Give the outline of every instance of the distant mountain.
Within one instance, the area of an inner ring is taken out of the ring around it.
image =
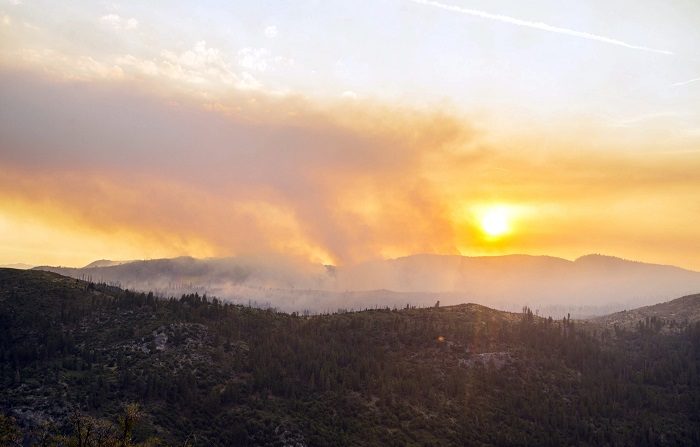
[[[35,266],[23,263],[15,263],[13,264],[0,265],[0,268],[10,268],[24,270],[33,268]]]
[[[673,331],[664,331],[664,322],[621,331],[588,331],[580,321],[537,318],[529,311],[511,314],[475,304],[390,310],[386,309],[312,316],[282,313],[229,304],[197,293],[167,300],[148,294],[77,280],[49,272],[0,269],[0,433],[3,445],[54,445],[52,435],[68,435],[59,445],[173,445],[232,446],[303,446],[610,445],[700,445],[700,324],[679,323]],[[119,429],[111,423],[127,413],[133,415],[128,428],[122,418]],[[140,412],[122,411],[126,403],[139,404]],[[118,442],[97,441],[96,437],[122,439]]]
[[[700,291],[700,273],[672,266],[649,264],[600,255],[587,255],[572,261],[546,256],[510,255],[506,256],[478,257],[429,255],[416,255],[403,258],[362,264],[338,270],[336,287],[350,289],[353,284],[361,285],[368,289],[383,288],[400,292],[418,292],[422,291],[458,293],[483,304],[514,303],[528,304],[532,307],[572,306],[616,306],[620,309],[641,306]]]
[[[133,262],[135,261],[115,261],[103,259],[101,260],[94,261],[83,267],[84,269],[91,268],[104,267],[108,267],[125,264],[128,263]]]
[[[88,278],[138,290],[153,290],[168,297],[191,292],[208,293],[241,303],[253,302],[290,311],[308,310],[321,312],[340,308],[357,309],[376,306],[431,305],[440,300],[444,305],[470,301],[506,310],[517,310],[526,304],[544,314],[558,316],[571,313],[576,317],[605,314],[619,310],[651,304],[679,296],[700,292],[700,273],[672,266],[649,264],[600,255],[588,255],[572,261],[548,256],[517,255],[482,257],[431,255],[415,255],[396,259],[376,261],[337,267],[312,264],[302,260],[282,257],[248,257],[197,259],[188,257],[132,262],[111,266],[100,264],[79,269],[48,267],[37,267],[77,278]]]
[[[73,268],[42,266],[35,269],[50,271],[73,277],[91,277],[94,281],[117,282],[127,287],[149,290],[181,290],[213,288],[245,284],[252,287],[264,287],[288,289],[300,288],[311,289],[322,289],[329,276],[327,267],[320,264],[312,264],[296,259],[279,256],[259,257],[212,258],[198,259],[185,256],[176,258],[125,262],[114,265],[105,265],[107,261],[96,261],[97,265],[91,265],[81,268]]]

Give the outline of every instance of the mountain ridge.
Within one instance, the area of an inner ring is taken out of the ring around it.
[[[410,304],[426,306],[441,298],[444,304],[455,304],[466,300],[506,310],[516,310],[526,304],[542,310],[564,308],[564,314],[583,306],[591,314],[600,314],[649,304],[700,291],[700,273],[670,265],[652,264],[595,254],[582,256],[573,261],[545,255],[514,255],[469,257],[457,255],[418,254],[394,259],[373,261],[345,266],[326,266],[286,257],[172,258],[128,262],[117,265],[82,268],[35,267],[79,278],[89,278],[143,291],[154,290],[166,296],[192,292],[207,293],[238,302],[250,300],[289,311],[298,310],[324,311],[340,308],[358,308],[376,305],[402,306],[407,299]],[[343,301],[343,292],[356,292],[363,297],[355,301]]]
[[[617,312],[608,315],[592,318],[591,321],[603,324],[609,326],[616,326],[630,328],[641,321],[649,319],[658,319],[695,322],[700,320],[700,294],[693,294],[660,303]]]

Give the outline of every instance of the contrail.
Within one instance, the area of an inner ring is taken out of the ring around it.
[[[446,4],[431,0],[408,0],[414,3],[439,8],[445,10],[482,18],[545,31],[591,40],[638,50],[669,55],[674,55],[672,51],[651,48],[643,46],[635,45],[619,40],[608,37],[570,29],[550,25],[540,22],[533,22],[519,19],[499,14],[495,14],[473,9],[465,8],[453,5]]]
[[[671,85],[674,87],[678,87],[683,86],[697,82],[700,82],[700,78],[695,78],[686,81],[678,82]]]
[[[641,152],[643,154],[670,155],[678,155],[695,154],[700,153],[700,149],[689,149],[687,150],[683,150],[663,151],[659,151]],[[637,154],[640,153],[640,152],[636,152]]]

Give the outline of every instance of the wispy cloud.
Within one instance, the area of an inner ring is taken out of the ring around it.
[[[689,80],[678,82],[672,84],[673,87],[679,87],[687,85],[698,82],[700,82],[700,77],[696,78],[694,78]]]
[[[463,118],[446,113],[443,108],[411,110],[397,106],[382,106],[364,98],[324,105],[296,97],[272,96],[231,88],[206,106],[147,88],[153,72],[180,79],[204,92],[207,80],[221,77],[238,83],[235,61],[201,42],[193,50],[156,57],[151,67],[135,57],[133,64],[143,64],[144,81],[96,82],[100,77],[60,82],[45,74],[0,71],[0,218],[9,215],[17,222],[38,222],[22,232],[22,241],[41,241],[48,229],[58,232],[55,253],[74,253],[79,234],[95,235],[91,253],[106,252],[125,258],[188,254],[203,256],[278,252],[336,263],[425,252],[454,253],[493,253],[504,248],[484,241],[465,207],[501,201],[537,210],[523,219],[518,233],[505,248],[512,252],[537,252],[570,256],[590,250],[615,252],[627,257],[657,257],[698,266],[698,245],[700,230],[692,221],[700,179],[700,156],[638,155],[648,150],[679,151],[696,148],[689,140],[655,139],[656,130],[670,127],[652,120],[638,131],[647,143],[604,143],[595,127],[534,138],[516,133],[493,138]],[[0,231],[0,244],[19,238],[11,231]],[[124,62],[125,78],[132,69]]]
[[[253,48],[247,47],[239,50],[238,53],[238,64],[245,69],[262,72],[266,72],[270,65],[271,58],[269,50],[265,48]]]
[[[277,37],[278,35],[278,29],[277,27],[273,25],[269,25],[264,29],[264,33],[267,38],[273,39]]]
[[[627,128],[642,125],[648,125],[651,121],[668,120],[682,120],[685,116],[685,114],[674,111],[659,111],[661,112],[648,113],[622,119],[613,119],[610,126],[614,127]]]
[[[159,58],[140,58],[129,54],[116,59],[114,64],[128,73],[132,71],[154,79],[169,79],[185,85],[196,86],[200,89],[207,87],[223,86],[227,88],[233,86],[242,90],[250,90],[262,88],[262,84],[249,73],[240,71],[235,66],[234,61],[229,58],[224,51],[207,45],[207,41],[199,41],[191,48],[181,52],[166,50],[161,51]]]
[[[138,20],[134,18],[124,18],[116,14],[107,14],[99,18],[101,22],[108,25],[117,30],[132,30],[137,28],[139,24]]]
[[[630,43],[609,37],[571,29],[551,25],[540,22],[536,22],[524,20],[500,14],[496,14],[474,9],[466,8],[454,5],[447,4],[431,0],[408,0],[414,3],[438,8],[449,11],[467,15],[529,28],[586,39],[637,50],[669,55],[674,55],[672,51],[647,47]]]
[[[659,151],[647,152],[647,154],[652,156],[657,155],[680,155],[695,154],[700,153],[700,149],[686,149],[684,150],[667,150]]]

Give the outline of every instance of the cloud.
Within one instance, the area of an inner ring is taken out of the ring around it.
[[[698,82],[700,82],[700,77],[698,78],[694,78],[689,80],[678,82],[672,84],[673,87],[677,87],[684,86]]]
[[[685,114],[673,111],[658,111],[660,112],[648,113],[622,119],[613,120],[611,123],[611,127],[633,127],[643,125],[647,125],[651,122],[656,121],[663,121],[670,123],[681,121],[686,118]]]
[[[267,38],[273,39],[277,37],[278,35],[278,29],[275,25],[270,25],[266,27],[265,26],[264,33]]]
[[[265,72],[268,68],[270,64],[270,52],[265,48],[250,48],[246,47],[238,51],[237,61],[238,59],[238,65],[246,69],[262,72]]]
[[[41,29],[41,28],[31,23],[24,21],[23,24],[24,27],[33,31],[40,31]]]
[[[184,83],[204,87],[209,86],[213,88],[215,86],[227,88],[233,87],[245,90],[258,89],[262,87],[262,83],[249,73],[237,70],[236,64],[225,55],[221,50],[208,46],[206,41],[198,41],[193,48],[179,52],[168,50],[161,51],[160,58],[151,59],[139,58],[132,55],[119,56],[116,61],[118,65],[154,79],[165,78]]]
[[[132,88],[84,83],[57,83],[20,76],[2,78],[2,100],[13,112],[0,114],[0,129],[4,136],[2,144],[3,191],[27,202],[61,204],[58,208],[92,228],[125,228],[148,234],[174,235],[183,239],[202,238],[220,254],[262,251],[291,252],[329,261],[359,258],[393,245],[409,245],[418,250],[430,247],[453,251],[450,246],[433,239],[433,231],[447,231],[444,221],[432,220],[444,213],[441,203],[431,204],[431,186],[423,182],[418,169],[424,146],[439,150],[443,145],[469,136],[448,117],[415,118],[410,115],[395,123],[383,122],[402,113],[398,110],[371,112],[351,108],[337,115],[293,99],[259,100],[260,114],[227,115],[186,104],[175,106],[140,93]],[[415,222],[399,234],[393,229],[406,218]],[[253,97],[232,98],[233,103],[247,104]],[[60,104],[60,112],[46,103]]]
[[[362,99],[320,105],[297,97],[271,97],[255,92],[233,91],[206,106],[189,98],[152,96],[138,81],[61,81],[27,73],[0,72],[0,170],[0,215],[31,216],[32,221],[67,233],[65,253],[72,253],[76,230],[130,249],[131,257],[144,245],[150,254],[216,256],[273,252],[298,255],[319,262],[341,263],[422,252],[484,254],[506,250],[573,257],[593,250],[636,258],[696,263],[700,231],[691,221],[700,210],[694,203],[699,185],[700,158],[691,153],[671,157],[622,151],[623,147],[605,146],[600,152],[581,149],[594,143],[591,131],[538,141],[512,137],[489,143],[465,119],[437,110],[415,110],[378,104]],[[506,203],[522,211],[513,236],[500,245],[483,240],[471,211],[489,203]],[[184,70],[215,71],[222,55],[202,44],[192,54],[174,53],[166,60]]]
[[[630,43],[609,37],[546,24],[541,22],[536,22],[524,20],[504,15],[491,13],[475,9],[465,8],[459,6],[447,4],[431,0],[408,0],[414,3],[422,5],[429,6],[457,13],[524,27],[590,40],[637,50],[669,55],[674,55],[672,51],[647,47]]]
[[[88,56],[78,56],[72,57],[50,49],[45,49],[23,48],[18,51],[17,56],[23,63],[40,67],[47,72],[59,72],[63,78],[72,79],[93,80],[97,79],[108,80],[124,79],[124,72],[118,64],[100,61]],[[62,70],[65,66],[69,70]]]
[[[150,81],[150,88],[156,91],[169,90],[178,90],[199,95],[217,95],[232,89],[239,90],[258,90],[263,88],[262,82],[247,70],[238,64],[238,60],[220,49],[209,46],[205,41],[198,41],[191,48],[178,50],[163,49],[154,57],[142,57],[131,54],[108,54],[99,56],[73,55],[46,48],[21,48],[13,54],[16,66],[38,68],[59,78],[98,81],[128,80],[141,82]],[[251,66],[266,69],[273,64],[294,62],[279,58],[271,57],[264,60],[250,59]]]
[[[261,72],[265,72],[279,65],[294,65],[294,60],[279,56],[275,56],[266,48],[254,48],[246,47],[239,50],[237,54],[237,62],[240,67],[247,70]]]
[[[137,28],[139,24],[138,20],[132,17],[127,19],[123,18],[116,14],[108,14],[100,17],[100,22],[109,26],[116,30],[132,30]]]

